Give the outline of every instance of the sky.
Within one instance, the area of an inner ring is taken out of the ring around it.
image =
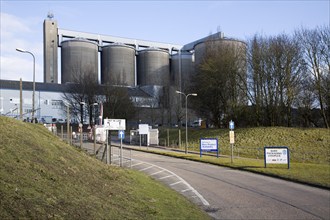
[[[64,29],[83,32],[168,43],[182,45],[189,43],[219,31],[223,32],[225,36],[242,40],[247,40],[256,34],[267,36],[275,36],[279,34],[291,34],[300,27],[313,29],[319,26],[329,26],[330,18],[330,0],[286,0],[282,1],[272,0],[261,0],[251,1],[247,0],[219,1],[169,1],[161,0],[155,1],[151,0],[145,1],[113,1],[109,0],[97,1],[79,1],[75,0],[61,1],[46,1],[0,0],[0,79],[33,81],[33,60],[31,55],[24,53],[17,52],[15,48],[21,48],[34,53],[36,60],[36,82],[43,82],[43,22],[49,12],[53,13],[60,29]]]

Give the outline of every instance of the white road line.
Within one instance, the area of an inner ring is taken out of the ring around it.
[[[149,169],[155,166],[152,165],[151,166],[138,170],[140,171],[144,171]]]
[[[180,191],[182,192],[191,191],[193,189],[189,188],[188,189],[182,190]]]
[[[164,177],[159,178],[159,180],[165,179],[171,177],[175,175],[172,174]]]
[[[156,165],[153,165],[153,166],[166,171],[169,173],[173,174],[175,176],[183,183],[189,188],[190,188],[195,195],[200,199],[203,204],[203,205],[208,206],[210,205],[208,201],[205,199],[204,198],[201,194],[199,194],[197,190],[196,190],[187,182],[182,178],[171,171],[164,168],[160,167]],[[152,164],[145,162],[140,162],[139,164],[145,163],[148,164],[152,165]],[[132,161],[138,161],[140,160],[136,160],[132,159]],[[133,165],[132,166],[133,168]]]
[[[164,172],[166,170],[162,170],[151,174],[149,175],[151,176]]]
[[[132,167],[137,166],[141,164],[143,164],[143,162],[139,162],[141,163],[133,164]]]
[[[172,186],[176,185],[180,183],[182,183],[181,179],[180,181],[170,184],[170,186]]]

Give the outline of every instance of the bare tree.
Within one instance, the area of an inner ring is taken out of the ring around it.
[[[217,42],[210,41],[206,43],[206,50],[203,62],[199,66],[198,70],[193,80],[193,91],[198,92],[197,101],[196,103],[193,99],[192,101],[198,109],[199,113],[205,117],[211,119],[211,123],[218,127],[220,127],[228,121],[228,118],[235,119],[237,116],[237,112],[242,105],[246,105],[246,92],[244,84],[242,81],[246,80],[245,53],[245,48],[227,41]]]
[[[305,61],[308,66],[308,69],[311,75],[314,86],[315,92],[317,96],[320,109],[324,124],[326,128],[329,128],[329,122],[327,117],[326,110],[330,106],[327,106],[328,101],[326,101],[329,93],[327,81],[329,77],[330,61],[330,30],[329,26],[325,27],[321,27],[309,30],[302,28],[296,32],[296,37],[300,43],[300,44],[303,49]]]
[[[129,119],[133,118],[136,112],[136,110],[130,97],[127,87],[113,86],[108,86],[108,85],[103,88],[103,93],[105,97],[104,108],[104,117],[113,118],[124,118],[128,120]]]
[[[68,83],[66,91],[62,94],[63,100],[69,104],[72,117],[76,117],[80,114],[80,122],[83,123],[84,119],[85,111],[89,116],[89,124],[92,124],[92,108],[91,104],[99,102],[100,97],[99,96],[99,86],[94,76],[96,74],[91,70],[85,70],[74,68],[72,72],[72,83]]]
[[[275,37],[266,38],[266,37],[255,36],[249,43],[249,58],[248,96],[250,101],[253,105],[256,117],[257,125],[283,125],[292,126],[292,112],[293,104],[301,88],[300,86],[305,70],[303,59],[299,45],[297,41],[287,35],[282,34]]]

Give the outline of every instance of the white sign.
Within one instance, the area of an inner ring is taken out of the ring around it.
[[[288,164],[288,149],[286,148],[265,148],[265,162],[268,164]]]
[[[217,139],[200,139],[200,147],[202,151],[216,151],[218,150],[218,146]]]
[[[104,125],[107,130],[126,130],[126,120],[124,119],[104,119]]]
[[[147,124],[139,124],[139,132],[140,136],[142,134],[147,134],[148,136],[149,132],[149,125]]]
[[[230,144],[234,144],[235,142],[235,138],[234,131],[229,131]]]

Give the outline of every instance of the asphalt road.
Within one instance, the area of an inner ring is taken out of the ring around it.
[[[135,151],[129,153],[124,151],[124,158],[131,154],[132,160],[123,160],[123,165],[144,172],[159,181],[162,181],[170,187],[182,194],[205,210],[211,216],[216,219],[330,219],[330,191],[274,178],[242,171],[186,160],[174,158],[153,154]],[[114,163],[119,163],[118,155],[119,151],[113,150],[114,158],[112,158]]]

